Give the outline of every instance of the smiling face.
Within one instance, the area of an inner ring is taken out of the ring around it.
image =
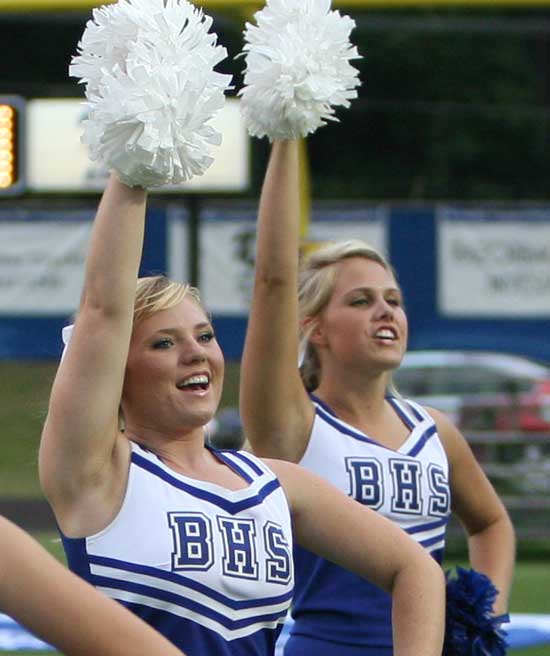
[[[184,297],[176,306],[158,312],[138,323],[132,334],[122,396],[122,407],[128,429],[135,432],[146,431],[174,433],[185,432],[205,425],[217,411],[222,389],[224,368],[224,359],[210,322],[202,309],[191,297]]]
[[[390,371],[399,365],[406,350],[407,338],[407,319],[403,308],[402,295],[392,273],[377,262],[360,257],[352,257],[343,260],[335,265],[337,272],[335,287],[327,305],[315,322],[315,327],[309,339],[316,348],[320,358],[322,372],[338,369],[345,373],[357,369],[370,375]]]

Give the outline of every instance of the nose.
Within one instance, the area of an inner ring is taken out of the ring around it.
[[[185,342],[182,346],[180,353],[180,361],[185,364],[194,364],[206,361],[206,353],[204,347],[194,339]]]
[[[384,297],[380,297],[377,301],[375,311],[375,319],[393,319],[394,313],[394,309],[392,305],[388,303],[388,302]]]

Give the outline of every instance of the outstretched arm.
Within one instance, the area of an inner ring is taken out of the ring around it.
[[[394,656],[441,656],[445,615],[445,597],[443,572],[434,559],[418,544],[396,525],[371,509],[346,496],[323,479],[296,465],[277,461],[268,461],[269,465],[276,473],[285,491],[291,508],[295,539],[301,546],[369,580],[392,594]]]
[[[298,142],[294,141],[274,142],[261,194],[258,219],[255,282],[241,369],[240,410],[246,436],[257,454],[298,462],[305,451],[313,419],[313,407],[303,386],[298,369],[298,305],[297,290],[299,243],[299,220]]]
[[[450,464],[450,481],[453,510],[461,521],[468,535],[469,560],[472,568],[488,576],[499,592],[494,608],[495,615],[507,613],[508,601],[513,576],[515,556],[515,535],[512,523],[504,506],[477,461],[465,439],[445,415],[435,410],[429,409],[436,420],[439,434],[443,441]]]
[[[137,656],[142,653],[158,656],[181,656],[181,652],[163,637],[119,604],[100,593],[66,569],[23,531],[4,518],[0,518],[0,608],[34,633],[58,648],[68,656]]]
[[[87,260],[83,294],[70,345],[55,378],[40,448],[40,475],[44,490],[53,506],[62,529],[72,534],[101,528],[123,494],[128,445],[118,438],[118,411],[132,326],[134,297],[143,241],[146,199],[146,190],[125,186],[112,174],[102,198],[94,221]],[[86,516],[86,526],[82,525],[82,516]]]

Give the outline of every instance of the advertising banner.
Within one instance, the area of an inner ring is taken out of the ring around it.
[[[215,315],[248,315],[254,273],[257,206],[251,205],[233,206],[206,206],[201,213],[200,228],[200,285],[203,297],[208,307]],[[368,241],[372,246],[385,252],[387,248],[387,211],[384,206],[359,208],[325,207],[314,208],[306,245],[314,246],[330,240],[358,238]],[[169,273],[177,279],[188,279],[187,269],[188,259],[180,246],[185,241],[185,213],[182,209],[174,208],[169,212],[170,224]]]
[[[438,308],[443,315],[458,317],[542,318],[550,316],[550,209],[468,209],[440,207],[437,212],[438,274]]]
[[[90,217],[88,212],[41,212],[39,220],[9,220],[8,213],[0,212],[0,314],[5,315],[33,317],[55,315],[69,315],[77,309],[82,288],[85,256],[91,227]]]

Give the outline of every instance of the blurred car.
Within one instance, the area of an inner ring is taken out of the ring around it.
[[[219,449],[242,449],[245,441],[238,408],[234,407],[225,407],[220,410],[207,426],[207,435],[208,443],[212,446]]]
[[[456,425],[463,430],[550,431],[550,369],[546,366],[524,357],[500,353],[464,351],[436,351],[412,351],[406,355],[400,367],[394,374],[394,382],[398,391],[404,396],[445,412]]]

